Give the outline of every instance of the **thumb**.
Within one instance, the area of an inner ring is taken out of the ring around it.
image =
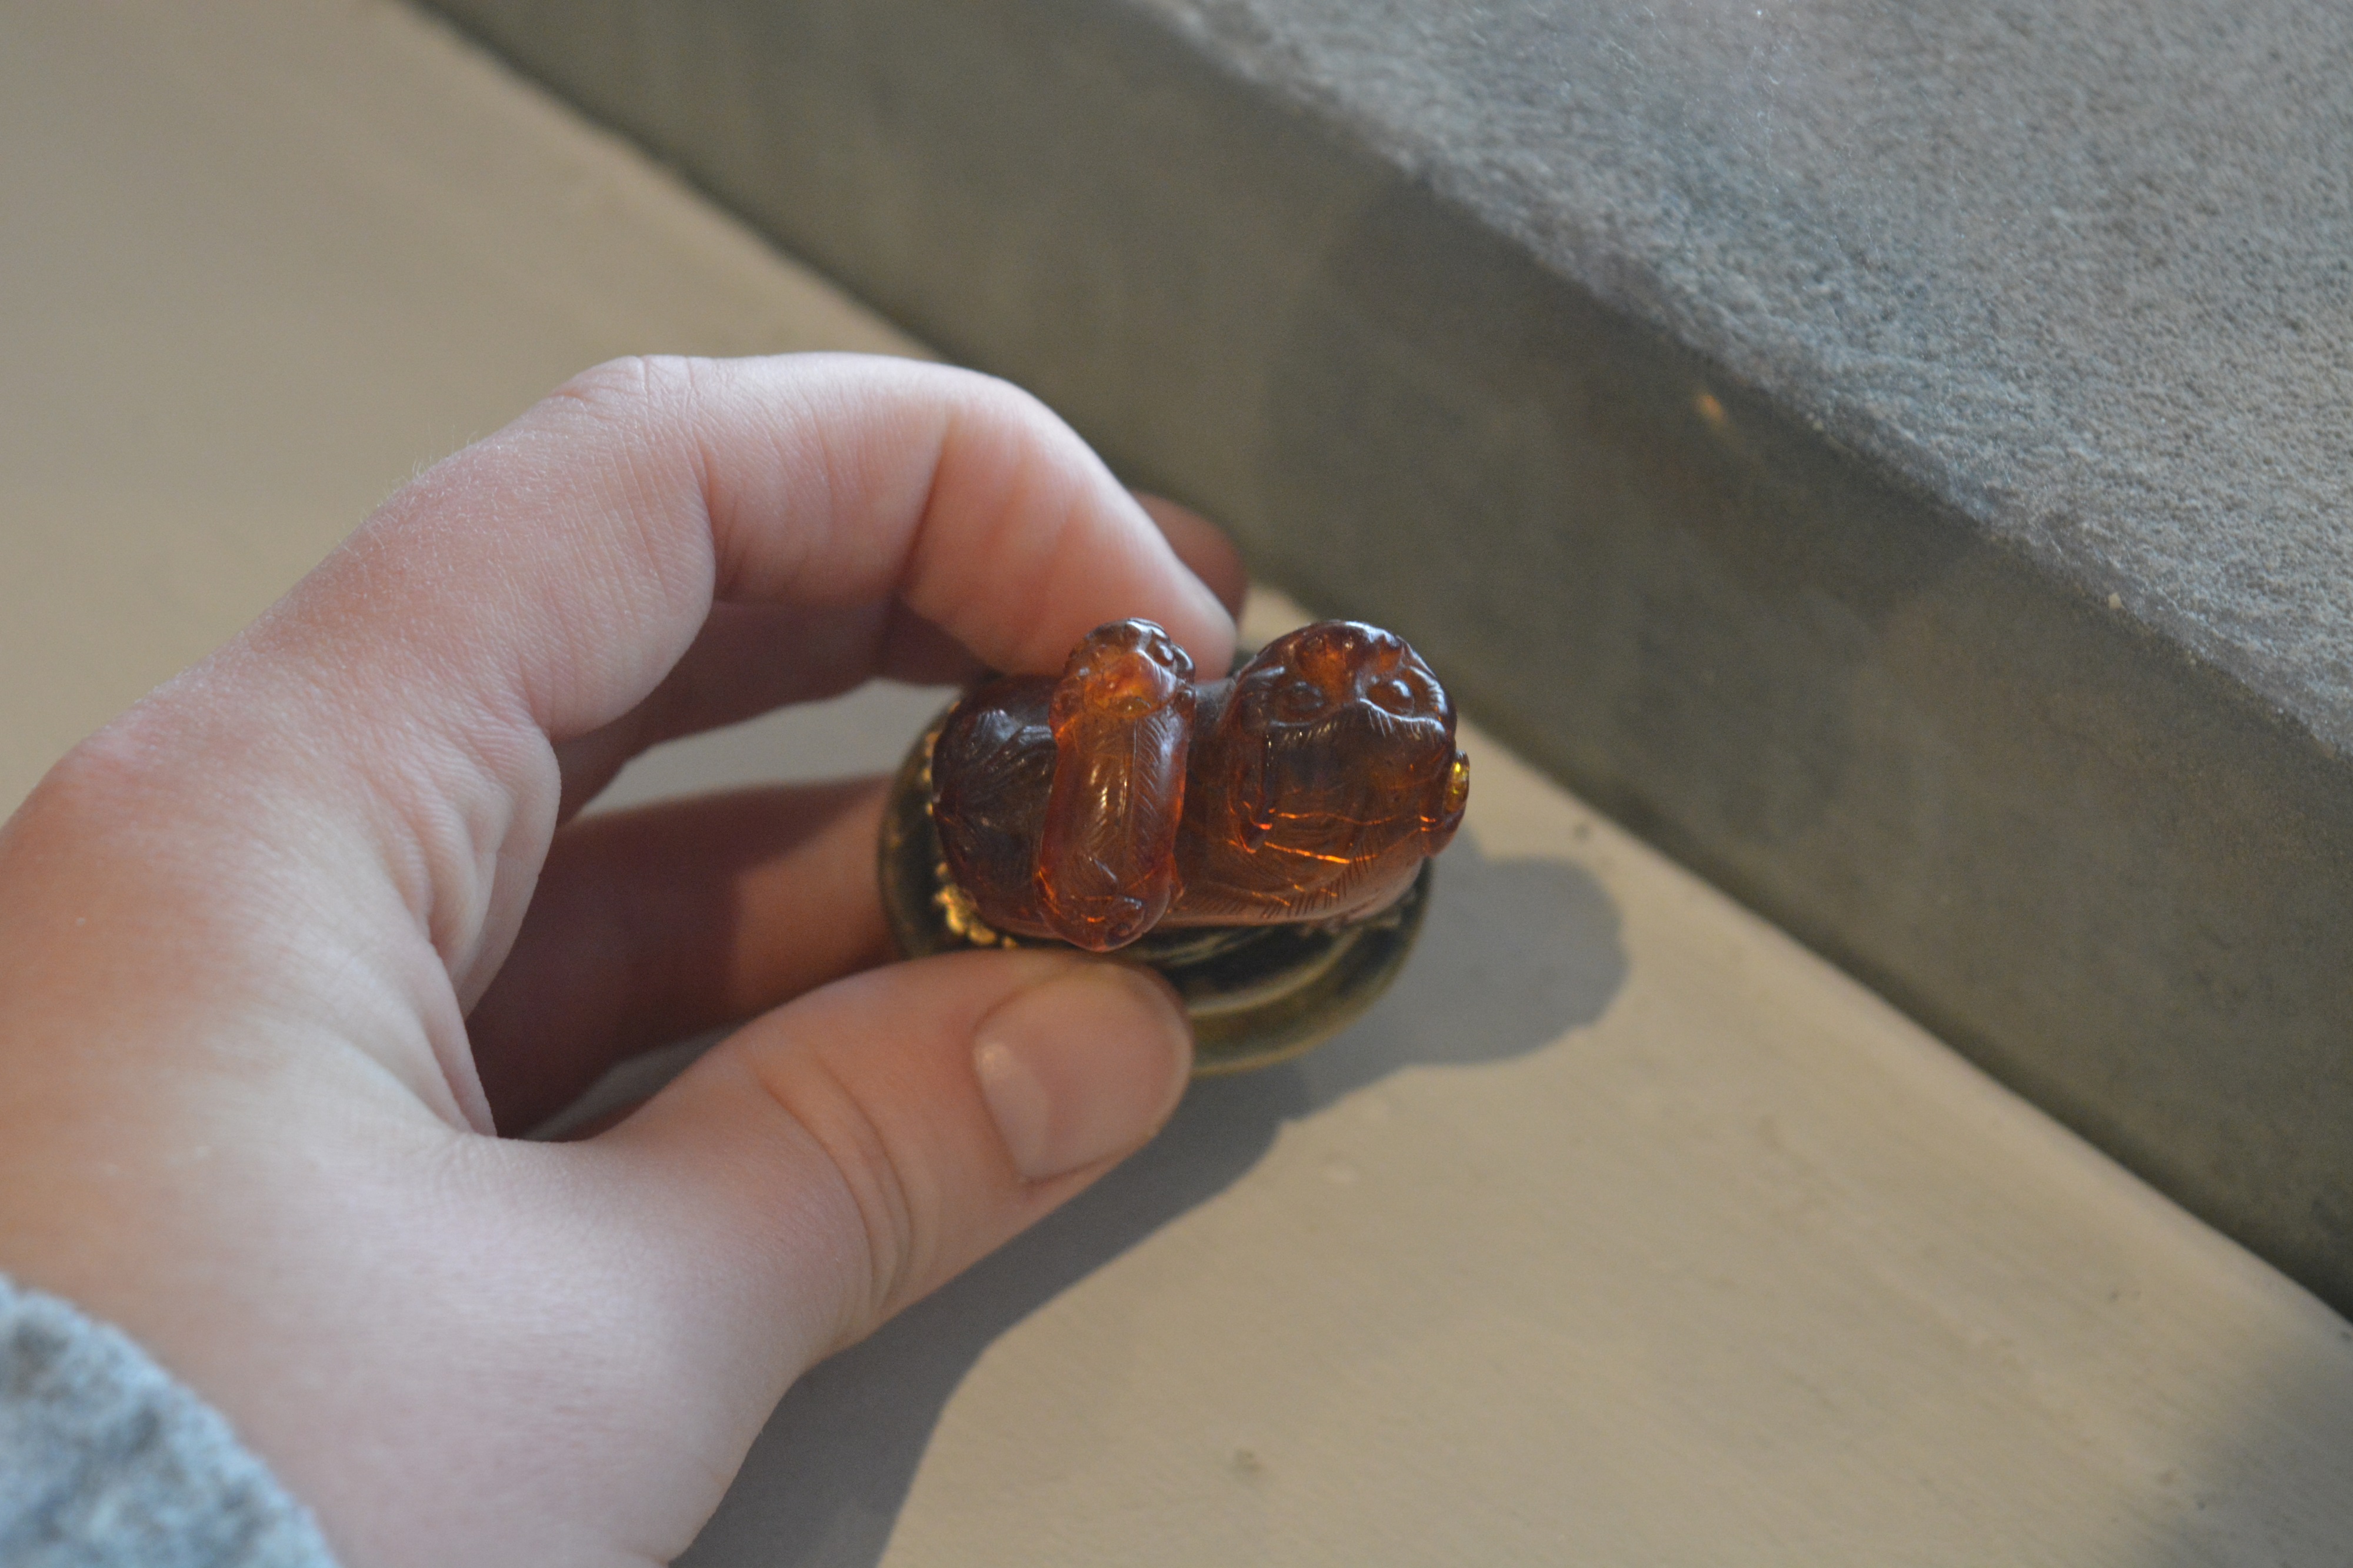
[[[1146,1142],[1173,1111],[1191,1068],[1191,1031],[1174,993],[1160,978],[1129,965],[1040,952],[951,954],[867,972],[824,987],[750,1024],[710,1052],[634,1116],[601,1137],[630,1182],[662,1188],[644,1263],[673,1280],[692,1279],[703,1348],[737,1376],[759,1365],[775,1368],[767,1405],[814,1360],[857,1340],[1042,1216]]]

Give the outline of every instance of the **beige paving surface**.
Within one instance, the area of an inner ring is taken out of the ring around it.
[[[2353,1548],[2353,1328],[1986,1080],[1874,999],[1474,736],[1473,817],[1448,860],[1425,946],[1394,996],[1348,1037],[1293,1068],[1198,1090],[1164,1140],[1063,1215],[808,1380],[788,1399],[691,1563],[2344,1563]],[[570,371],[619,351],[912,347],[644,166],[396,6],[278,1],[231,7],[8,6],[0,26],[0,802],[14,801],[69,742],[242,624],[417,465],[499,424]],[[624,781],[627,794],[887,763],[933,700],[890,691],[660,754]]]

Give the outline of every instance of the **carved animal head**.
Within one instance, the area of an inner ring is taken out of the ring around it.
[[[1468,763],[1454,747],[1455,711],[1441,685],[1401,637],[1366,624],[1340,621],[1305,626],[1270,644],[1237,672],[1219,735],[1239,830],[1250,849],[1272,848],[1312,858],[1344,856],[1364,864],[1409,847],[1425,857],[1443,848],[1460,825],[1467,795]]]
[[[1136,939],[1162,918],[1175,891],[1174,850],[1179,827],[1195,704],[1191,659],[1160,627],[1147,621],[1127,620],[1098,627],[1074,650],[1050,696],[1049,713],[1057,755],[1033,880],[1048,925],[1063,940],[1091,951],[1108,951]]]

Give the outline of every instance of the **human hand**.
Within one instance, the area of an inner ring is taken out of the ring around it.
[[[1187,1031],[1166,990],[1128,970],[1042,952],[955,955],[887,967],[872,860],[881,795],[875,784],[781,788],[565,824],[639,749],[881,676],[952,679],[977,665],[1045,673],[1095,624],[1132,615],[1159,620],[1207,669],[1229,660],[1240,569],[1206,524],[1163,509],[1162,533],[1066,427],[1002,383],[905,362],[816,357],[739,362],[626,362],[600,368],[407,487],[259,624],[68,756],[0,835],[0,1269],[121,1325],[224,1412],[314,1512],[346,1564],[649,1563],[686,1547],[792,1379],[1082,1189],[1166,1120],[1190,1065]],[[561,1145],[493,1137],[535,1124],[632,1050],[751,1018],[627,1121]]]

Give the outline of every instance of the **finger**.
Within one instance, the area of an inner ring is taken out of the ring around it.
[[[574,1100],[626,1057],[759,1014],[826,982],[889,955],[874,866],[884,782],[862,781],[746,791],[592,817],[559,832],[508,962],[467,1020],[474,1056],[497,1127],[512,1132],[535,1126]]]
[[[617,1161],[616,1180],[634,1192],[659,1195],[652,1233],[632,1241],[650,1272],[692,1282],[711,1366],[738,1380],[760,1367],[771,1376],[750,1400],[752,1430],[791,1378],[816,1358],[854,1341],[1068,1198],[1150,1137],[1175,1107],[1190,1065],[1189,1032],[1172,993],[1157,978],[1128,966],[1035,952],[954,955],[876,970],[834,984],[763,1018],[714,1048],[630,1119],[596,1142]]]
[[[563,773],[563,803],[558,820],[568,820],[599,793],[629,760],[655,744],[741,721],[786,704],[834,696],[872,675],[919,685],[961,685],[983,672],[983,661],[901,604],[891,603],[825,609],[755,605],[716,604],[696,641],[651,694],[621,719],[557,747]],[[1248,578],[1239,554],[1222,531],[1188,509],[1156,496],[1136,491],[1134,498],[1184,565],[1214,595],[1230,616],[1240,615]],[[782,647],[794,650],[790,661],[772,657]]]
[[[762,605],[716,604],[693,645],[654,690],[629,713],[590,733],[558,745],[564,792],[558,820],[568,820],[595,797],[630,760],[652,745],[747,720],[780,706],[837,695],[873,675],[912,684],[961,685],[983,672],[982,660],[903,605],[893,602],[824,609]],[[1192,510],[1161,498],[1137,491],[1134,498],[1181,562],[1233,616],[1239,615],[1248,584],[1240,557],[1223,531]],[[790,660],[773,657],[776,649],[792,649]]]
[[[380,887],[356,888],[338,871],[334,907],[377,936],[354,938],[399,1005],[353,1027],[429,1102],[476,1121],[486,1116],[462,1022],[510,946],[563,804],[558,744],[613,725],[643,702],[699,638],[714,601],[841,612],[896,601],[909,612],[875,628],[871,658],[887,667],[895,638],[927,625],[998,668],[1046,671],[1093,625],[1131,615],[1160,620],[1206,668],[1225,665],[1231,621],[1085,445],[1032,399],[990,378],[913,362],[810,356],[740,362],[630,361],[586,374],[497,436],[452,458],[405,489],[262,622],[149,710],[206,731],[206,753],[225,762],[213,797],[231,801],[257,787],[305,792],[300,814],[337,840],[306,839],[305,865],[356,856],[376,867]],[[804,658],[788,647],[764,649],[794,679],[841,665],[839,647]],[[419,955],[390,940],[397,926],[430,945]],[[118,750],[135,757],[142,742],[127,731]]]
[[[1139,490],[1134,497],[1163,534],[1180,561],[1211,591],[1230,616],[1240,617],[1248,591],[1248,575],[1242,558],[1225,531],[1194,510],[1165,498]]]
[[[758,898],[787,891],[772,878],[738,889],[734,878],[772,859],[771,833],[749,830],[735,820],[744,811],[798,814],[791,791],[720,804],[710,813],[666,810],[560,834],[512,954],[469,1022],[498,1125],[510,1130],[538,1125],[626,1057],[743,1018],[882,955],[861,943],[882,928],[870,865],[872,847],[827,824],[827,837],[796,859],[801,869],[844,873],[837,886],[802,888],[803,898]],[[575,787],[590,797],[635,754],[656,743],[750,717],[780,704],[832,696],[842,683],[833,669],[862,668],[870,644],[885,647],[883,675],[904,681],[944,685],[978,673],[978,660],[923,622],[875,633],[876,609],[810,613],[792,607],[718,605],[693,647],[651,697],[621,721],[565,745],[565,818],[576,812]],[[1145,492],[1135,497],[1185,565],[1234,613],[1248,587],[1240,555],[1222,531],[1188,509]],[[637,921],[621,911],[640,885],[660,888],[655,908],[681,900],[707,912],[743,903],[744,918],[733,923],[666,915]],[[839,650],[814,673],[779,676],[780,666],[747,656],[787,638]],[[723,982],[765,957],[775,978],[765,986]],[[679,867],[693,862],[712,868],[701,897],[678,881]],[[824,928],[804,967],[777,962],[794,943]],[[861,944],[850,962],[838,956],[850,931]],[[669,982],[659,989],[630,977],[648,974]],[[708,945],[735,939],[732,953]],[[854,911],[851,924],[828,923]]]
[[[748,720],[783,706],[836,696],[874,675],[913,685],[955,686],[975,679],[985,668],[975,656],[899,604],[892,603],[835,609],[717,603],[694,643],[652,694],[619,720],[555,747],[564,782],[558,821],[568,821],[598,795],[630,760],[654,745]],[[779,649],[791,649],[791,659],[776,658]]]
[[[1221,652],[1229,620],[1082,442],[1032,399],[993,379],[912,362],[809,356],[739,362],[632,361],[592,371],[497,437],[448,461],[397,497],[347,555],[350,570],[322,573],[317,597],[364,582],[388,594],[364,605],[364,624],[326,627],[341,648],[372,634],[405,644],[430,626],[448,656],[436,668],[486,706],[522,700],[546,733],[562,741],[615,721],[645,699],[702,632],[712,601],[843,609],[900,602],[999,669],[1047,671],[1113,609],[1145,603],[1198,658]],[[771,650],[801,679],[842,679],[845,647]],[[848,678],[863,678],[886,652],[878,644]]]

